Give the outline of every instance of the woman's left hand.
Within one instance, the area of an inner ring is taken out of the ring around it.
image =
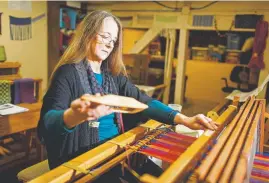
[[[202,114],[199,114],[192,117],[188,117],[180,113],[176,115],[175,118],[174,122],[177,124],[181,124],[194,130],[207,130],[205,129],[216,130],[218,128],[216,123],[210,118],[209,118]]]

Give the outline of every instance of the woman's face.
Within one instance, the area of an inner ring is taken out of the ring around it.
[[[96,36],[96,39],[92,42],[90,54],[88,59],[99,62],[104,60],[109,56],[113,49],[118,38],[118,27],[116,23],[113,18],[109,17],[108,17],[103,20],[103,22],[101,28],[98,32]]]

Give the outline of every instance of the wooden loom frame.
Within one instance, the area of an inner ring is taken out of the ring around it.
[[[245,180],[249,180],[255,153],[253,150],[257,149],[261,152],[263,152],[263,139],[259,140],[258,147],[256,138],[259,130],[262,138],[264,129],[263,125],[264,119],[265,100],[255,100],[251,98],[249,102],[250,104],[246,107],[246,105],[241,107],[240,110],[233,121],[237,121],[239,119],[239,123],[241,123],[233,135],[233,136],[241,134],[234,146],[234,149],[227,153],[227,149],[229,149],[230,143],[223,150],[223,146],[218,144],[220,140],[219,138],[217,143],[212,149],[203,161],[199,168],[195,170],[191,177],[185,181],[190,183],[201,182],[208,182],[212,183],[221,182],[244,182]],[[195,142],[200,142],[203,135],[198,139],[158,178],[146,174],[141,177],[141,181],[147,183],[159,183],[166,182],[173,183],[183,179],[187,172],[196,167],[198,159],[206,152],[201,149],[201,145]],[[249,115],[248,112],[250,112],[252,113],[253,120],[251,125],[251,119],[246,120]],[[214,161],[219,156],[223,156],[218,159],[220,161]],[[240,119],[242,113],[245,119]],[[201,174],[204,173],[204,177],[200,179]],[[224,131],[225,133],[232,123]],[[222,158],[226,156],[226,162]],[[234,170],[235,174],[232,174],[232,170]],[[228,139],[227,143],[232,141]],[[248,107],[247,111],[243,110]],[[221,137],[224,136],[222,131]],[[254,105],[254,101],[256,101],[255,107]],[[247,126],[243,124],[247,122]],[[245,139],[247,143],[243,143]],[[251,108],[254,108],[251,112]],[[240,151],[241,147],[243,151]],[[219,151],[225,151],[222,153]],[[227,167],[224,168],[225,164]]]
[[[30,183],[38,183],[59,182],[70,182],[83,176],[87,169],[90,169],[103,162],[111,158],[120,152],[122,152],[125,150],[124,146],[131,144],[144,137],[151,129],[155,129],[165,124],[163,124],[153,120],[149,120],[148,122],[143,125],[137,127],[113,139],[113,141],[109,141],[81,155],[69,161],[68,164],[71,167],[77,167],[76,170],[66,167],[68,166],[61,165],[37,178],[30,181]],[[122,145],[116,145],[120,143]]]
[[[92,150],[91,150],[76,158],[70,161],[31,181],[29,182],[69,182],[77,180],[77,182],[87,182],[91,181],[126,159],[128,155],[135,153],[134,149],[129,149],[125,150],[124,146],[131,144],[144,137],[150,129],[156,129],[164,124],[151,120],[145,124],[135,128]],[[175,182],[183,179],[186,175],[185,173],[190,171],[196,166],[197,162],[207,149],[208,145],[217,137],[221,130],[236,114],[237,107],[230,105],[219,117],[216,121],[220,125],[220,129],[216,131],[212,131],[208,130],[189,147],[159,178],[157,178],[147,174],[140,177],[140,181],[149,183],[154,182],[158,183],[165,182]],[[254,131],[258,128],[253,124],[250,131],[252,135],[247,138],[247,142],[252,142],[251,145],[245,145],[242,152],[243,154],[239,159],[239,165],[237,166],[235,171],[239,172],[241,176],[236,177],[236,179],[241,181],[244,179],[248,172],[242,172],[242,168],[237,168],[247,165],[247,159],[249,156],[249,150],[253,147],[254,135],[253,137]],[[104,165],[92,174],[88,170],[112,158],[118,153],[117,157],[104,164]],[[260,101],[260,109],[264,110],[265,100],[254,100],[256,101]],[[262,150],[262,144],[258,147]],[[260,119],[262,121],[263,117],[262,115]],[[258,124],[258,120],[256,120],[256,125]],[[254,99],[251,101],[253,104]]]
[[[121,162],[127,158],[128,151],[123,151],[125,150],[124,146],[131,144],[142,138],[150,131],[157,128],[165,124],[163,124],[153,120],[149,120],[148,122],[129,131],[113,139],[113,141],[109,141],[69,161],[68,164],[62,165],[50,171],[31,181],[29,183],[58,182],[70,182],[82,177],[85,176],[85,173],[89,173],[88,169],[91,169],[97,165],[112,158],[112,157],[121,152],[124,152],[118,156],[122,156]],[[217,121],[223,127],[234,115],[236,111],[236,107],[231,105],[219,118]],[[220,131],[216,131],[214,132],[209,130],[205,133],[211,135],[205,135],[201,138],[199,138],[199,143],[202,142],[206,144],[208,139],[216,136]],[[91,174],[87,174],[88,177],[92,178]],[[188,162],[185,162],[187,167]],[[134,151],[129,153],[134,153]]]

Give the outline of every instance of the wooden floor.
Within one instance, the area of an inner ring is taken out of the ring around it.
[[[0,180],[6,180],[3,182],[14,183],[19,183],[18,178],[17,180],[17,176],[18,172],[19,172],[24,169],[36,163],[36,161],[32,160],[30,161],[25,161],[21,163],[6,170],[0,172]]]
[[[2,156],[1,154],[0,159],[0,180],[5,180],[5,182],[16,183],[18,183],[17,176],[18,172],[28,167],[37,163],[38,163],[36,151],[36,149],[33,145],[33,147],[28,158],[25,158],[25,154],[23,146],[22,147],[23,141],[23,136],[18,134],[11,136],[12,141],[5,144],[4,147],[12,152],[11,154]]]

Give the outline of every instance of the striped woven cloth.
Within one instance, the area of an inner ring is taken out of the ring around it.
[[[253,168],[252,170],[250,183],[269,183],[269,155],[264,155],[256,154],[254,161]]]

